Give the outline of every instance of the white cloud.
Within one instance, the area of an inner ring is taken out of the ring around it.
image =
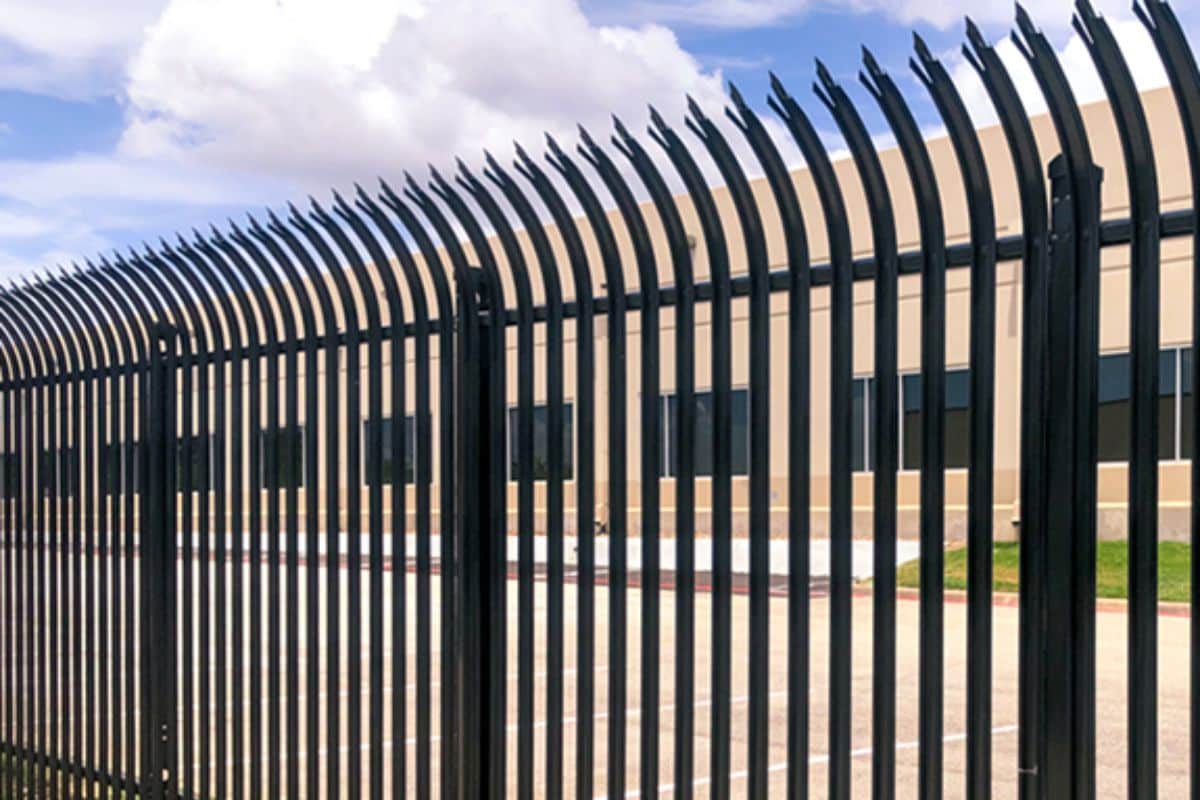
[[[111,250],[118,245],[200,225],[233,209],[266,205],[295,193],[295,187],[285,183],[249,180],[244,176],[212,168],[103,156],[82,156],[48,161],[0,160],[0,276],[26,274],[40,267]]]
[[[141,41],[145,27],[157,17],[167,0],[119,0],[115,2],[96,2],[92,0],[42,0],[38,2],[8,2],[0,15],[0,87],[76,96],[113,92],[119,85],[124,63]]]
[[[474,161],[484,147],[506,156],[514,139],[538,149],[545,130],[573,141],[576,122],[607,132],[610,112],[627,117],[632,126],[645,118],[646,102],[659,104],[667,115],[677,117],[687,92],[715,110],[724,102],[719,73],[705,73],[667,28],[655,25],[598,27],[590,23],[573,0],[538,0],[502,5],[475,0],[446,0],[431,3],[307,0],[173,0],[131,62],[127,87],[130,121],[119,148],[123,156],[208,165],[295,179],[312,187],[421,167],[428,160],[444,166],[457,154]]]
[[[682,119],[684,95],[693,94],[726,132],[748,169],[757,163],[719,113],[725,102],[720,70],[706,70],[663,23],[742,27],[767,25],[832,2],[817,0],[630,0],[602,26],[582,13],[578,0],[532,0],[498,3],[481,0],[134,0],[108,5],[76,0],[49,0],[0,14],[0,84],[62,94],[117,93],[127,110],[127,126],[115,153],[65,157],[52,161],[0,161],[0,273],[73,252],[87,253],[231,208],[276,203],[305,191],[422,169],[427,161],[448,168],[457,154],[476,164],[484,147],[507,161],[514,138],[537,153],[547,130],[567,145],[576,141],[575,124],[584,123],[603,142],[616,112],[639,137],[651,102],[673,123]],[[1010,23],[1011,1],[850,0],[836,7],[908,23],[957,26],[965,12],[984,23]],[[1163,81],[1152,45],[1118,0],[1102,0],[1142,86]],[[1082,41],[1067,38],[1065,12],[1051,17],[1038,8],[1038,20],[1062,46],[1062,59],[1083,101],[1103,96]],[[968,66],[953,55],[947,59],[978,123],[994,119],[989,100]],[[998,45],[1032,112],[1045,108],[1031,75],[1010,42]],[[791,164],[800,158],[782,126],[768,115],[763,118]],[[646,145],[675,189],[680,185],[656,146]],[[717,172],[697,146],[698,160],[712,180]]]
[[[605,12],[609,18],[659,22],[671,25],[743,29],[768,26],[821,9],[878,14],[905,24],[925,23],[943,29],[961,25],[964,16],[969,15],[979,24],[1012,23],[1014,3],[1010,0],[845,0],[837,3],[833,0],[631,0]],[[1070,24],[1071,4],[1065,2],[1056,4],[1042,4],[1035,9],[1038,22],[1050,29],[1064,29]],[[1099,13],[1127,11],[1128,3],[1123,0],[1094,0],[1093,4]]]
[[[88,255],[112,248],[112,242],[96,229],[103,220],[87,215],[80,215],[66,208],[42,209],[29,206],[0,206],[0,277],[26,276],[55,264],[66,264],[84,254]]]
[[[45,206],[103,200],[131,203],[183,203],[199,205],[217,205],[242,202],[260,202],[278,196],[235,175],[212,169],[144,160],[103,156],[82,156],[52,161],[0,160],[0,186],[5,194],[28,203]],[[280,192],[281,185],[273,185],[273,192]]]

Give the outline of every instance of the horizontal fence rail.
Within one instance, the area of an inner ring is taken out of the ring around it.
[[[1073,21],[1103,83],[1123,160],[1106,175],[1059,56],[1021,7],[1013,40],[1036,80],[1054,135],[1039,139],[1009,70],[972,22],[963,50],[1000,122],[1004,153],[987,152],[948,69],[917,36],[911,66],[944,124],[952,161],[933,153],[896,81],[864,50],[861,82],[894,138],[904,173],[890,178],[857,104],[818,60],[814,93],[848,148],[850,164],[834,163],[817,120],[773,75],[767,104],[808,167],[798,181],[768,125],[732,86],[724,124],[691,101],[681,129],[652,108],[644,140],[616,119],[608,143],[581,129],[574,151],[548,137],[543,162],[518,145],[513,160],[380,186],[87,262],[0,289],[0,583],[0,796],[193,798],[744,797],[1103,797],[1106,753],[1119,752],[1128,797],[1200,796],[1200,711],[1191,703],[1183,753],[1160,744],[1159,463],[1163,241],[1190,240],[1192,355],[1200,332],[1200,230],[1195,209],[1162,211],[1150,122],[1111,26],[1080,0]],[[1129,432],[1123,743],[1099,741],[1098,704],[1108,703],[1097,599],[1101,251],[1128,252]],[[994,592],[998,386],[1019,382],[1019,593],[1010,616]],[[1144,0],[1135,7],[1164,65],[1184,132],[1193,199],[1200,188],[1200,72],[1181,26],[1166,2]],[[961,617],[946,598],[949,409],[965,409],[965,604]],[[948,274],[965,269],[970,329],[964,391],[948,374]],[[1011,365],[998,357],[998,267],[1011,261],[1019,277],[1019,352]],[[900,373],[902,281],[919,276],[919,373]],[[1013,167],[1021,234],[998,236],[994,165],[1007,156]],[[947,244],[947,163],[958,172],[970,241]],[[901,537],[901,471],[918,472],[915,544]],[[1101,220],[1101,183],[1124,178],[1129,218]],[[912,198],[920,247],[899,250],[900,180]],[[920,560],[916,605],[901,601],[901,553]],[[1188,697],[1200,690],[1196,614],[1187,625]],[[852,213],[865,208],[872,255],[854,257]],[[1190,542],[1196,544],[1200,470],[1191,469]],[[856,472],[870,472],[870,519],[862,521]],[[1200,412],[1192,404],[1187,446],[1200,454]],[[871,376],[855,376],[855,354],[870,351]],[[869,544],[869,585],[857,564],[858,544]],[[1200,568],[1191,559],[1190,608],[1196,607]],[[869,324],[857,308],[870,282]],[[1160,776],[1166,757],[1187,763]]]

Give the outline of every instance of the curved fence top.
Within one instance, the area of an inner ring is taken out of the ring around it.
[[[435,331],[453,314],[452,285],[470,265],[481,264],[498,284],[509,324],[527,315],[541,321],[558,305],[565,318],[609,312],[620,293],[623,307],[675,306],[683,283],[702,302],[711,295],[727,260],[733,296],[748,295],[755,280],[765,280],[775,292],[802,278],[817,286],[828,282],[860,230],[871,231],[872,255],[851,263],[857,279],[882,269],[915,274],[927,257],[945,258],[949,267],[967,266],[980,251],[994,252],[998,260],[1031,260],[1045,241],[1047,178],[1024,105],[1003,62],[969,19],[963,52],[983,80],[1016,170],[1012,190],[995,184],[988,159],[958,91],[939,61],[917,36],[911,65],[943,121],[961,181],[952,180],[943,150],[932,156],[897,85],[864,50],[862,81],[889,123],[912,183],[898,186],[894,162],[872,144],[853,100],[818,61],[814,90],[848,144],[856,174],[833,162],[809,115],[774,75],[768,104],[798,145],[808,165],[808,174],[790,174],[768,127],[732,86],[727,114],[743,140],[731,140],[691,101],[682,136],[652,110],[648,136],[676,171],[664,176],[631,130],[615,120],[611,144],[627,158],[631,174],[609,156],[600,139],[581,129],[576,158],[548,139],[544,172],[529,148],[516,145],[511,172],[491,153],[481,179],[460,162],[452,179],[433,172],[425,185],[409,175],[400,194],[383,182],[374,193],[357,186],[352,201],[334,193],[328,206],[318,202],[219,227],[9,286],[0,304],[7,326],[4,384],[134,367],[149,350],[151,335],[163,324],[189,332],[180,357],[200,362],[336,339],[343,343]],[[1097,246],[1131,242],[1141,259],[1154,257],[1159,236],[1186,235],[1195,229],[1191,210],[1163,214],[1157,226],[1144,223],[1158,213],[1160,184],[1185,177],[1155,175],[1146,111],[1108,24],[1081,0],[1075,22],[1100,74],[1119,137],[1125,181],[1106,175],[1105,184],[1128,197],[1130,219],[1106,220],[1094,236]],[[1053,50],[1026,11],[1018,8],[1014,40],[1033,68],[1069,172],[1083,182],[1094,157],[1086,123]],[[1155,0],[1135,6],[1162,57],[1186,132],[1196,131],[1200,92],[1193,53],[1169,5]],[[862,219],[849,217],[842,183],[860,179],[866,202]],[[997,236],[996,219],[1015,201],[1024,235]],[[971,234],[966,244],[945,246],[947,226],[958,232],[961,197]],[[1187,137],[1191,186],[1200,185],[1196,136]],[[895,253],[895,241],[915,235],[923,244],[917,251]],[[668,186],[679,178],[684,194],[672,196]],[[685,231],[696,219],[699,241]],[[648,204],[635,201],[639,191],[649,192]]]

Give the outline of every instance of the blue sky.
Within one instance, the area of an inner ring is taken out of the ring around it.
[[[768,69],[779,74],[838,148],[831,123],[808,90],[817,56],[847,85],[882,143],[887,129],[856,78],[864,43],[899,81],[924,128],[936,131],[937,115],[906,67],[916,28],[956,74],[978,123],[990,117],[980,89],[958,55],[964,13],[974,16],[994,42],[1003,40],[1011,26],[1012,5],[1002,0],[525,0],[123,0],[100,4],[87,0],[11,0],[0,19],[0,277],[127,247],[213,221],[382,175],[398,179],[406,168],[422,173],[427,162],[448,167],[458,155],[477,165],[484,147],[505,157],[514,138],[536,149],[545,130],[570,143],[576,122],[604,134],[611,112],[640,130],[648,102],[678,122],[688,92],[715,114],[721,110],[725,81],[733,80],[764,115]],[[1069,5],[1051,14],[1039,9],[1036,16],[1060,51],[1083,99],[1099,98],[1099,84],[1069,26]],[[1113,22],[1141,84],[1162,82],[1152,48],[1124,2],[1099,0],[1094,4]],[[1200,13],[1177,1],[1176,10],[1190,29],[1200,28]],[[1030,82],[1018,80],[1034,111],[1039,106]],[[1010,47],[1001,51],[1021,71]]]

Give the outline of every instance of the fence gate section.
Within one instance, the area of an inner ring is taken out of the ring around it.
[[[0,796],[142,798],[867,797],[1058,798],[1196,796],[1200,748],[1194,623],[1159,615],[1159,453],[1168,425],[1190,460],[1200,449],[1189,367],[1200,326],[1200,291],[1186,298],[1193,340],[1163,367],[1163,239],[1200,276],[1194,209],[1164,211],[1146,105],[1108,23],[1079,0],[1074,24],[1103,84],[1118,147],[1103,148],[1052,45],[1020,8],[1013,41],[1036,81],[1034,98],[971,22],[964,51],[1002,133],[979,135],[949,68],[917,38],[911,67],[944,125],[946,142],[927,142],[895,78],[865,52],[861,79],[899,154],[879,150],[850,92],[817,62],[818,117],[772,77],[767,121],[732,87],[724,121],[691,102],[681,126],[652,111],[645,137],[616,122],[608,142],[581,131],[573,150],[548,139],[543,159],[517,146],[515,160],[346,195],[45,275],[0,291],[0,532]],[[1101,352],[1102,259],[1128,257],[1119,303],[1128,333],[1126,605],[1098,611],[1098,471],[1112,387]],[[1200,185],[1200,74],[1179,22],[1163,1],[1136,5],[1165,70],[1185,141],[1192,198]],[[997,595],[999,450],[1016,451],[1018,594]],[[1120,185],[1129,216],[1105,216],[1101,188]],[[1163,387],[1178,380],[1186,411],[1163,411]],[[995,422],[1010,393],[1020,413],[1007,435]],[[851,157],[836,163],[825,143],[831,121]],[[1015,358],[999,358],[998,330],[1020,339]],[[900,250],[912,216],[920,246]],[[1020,233],[999,226],[1012,206]],[[790,173],[793,146],[807,169]]]

